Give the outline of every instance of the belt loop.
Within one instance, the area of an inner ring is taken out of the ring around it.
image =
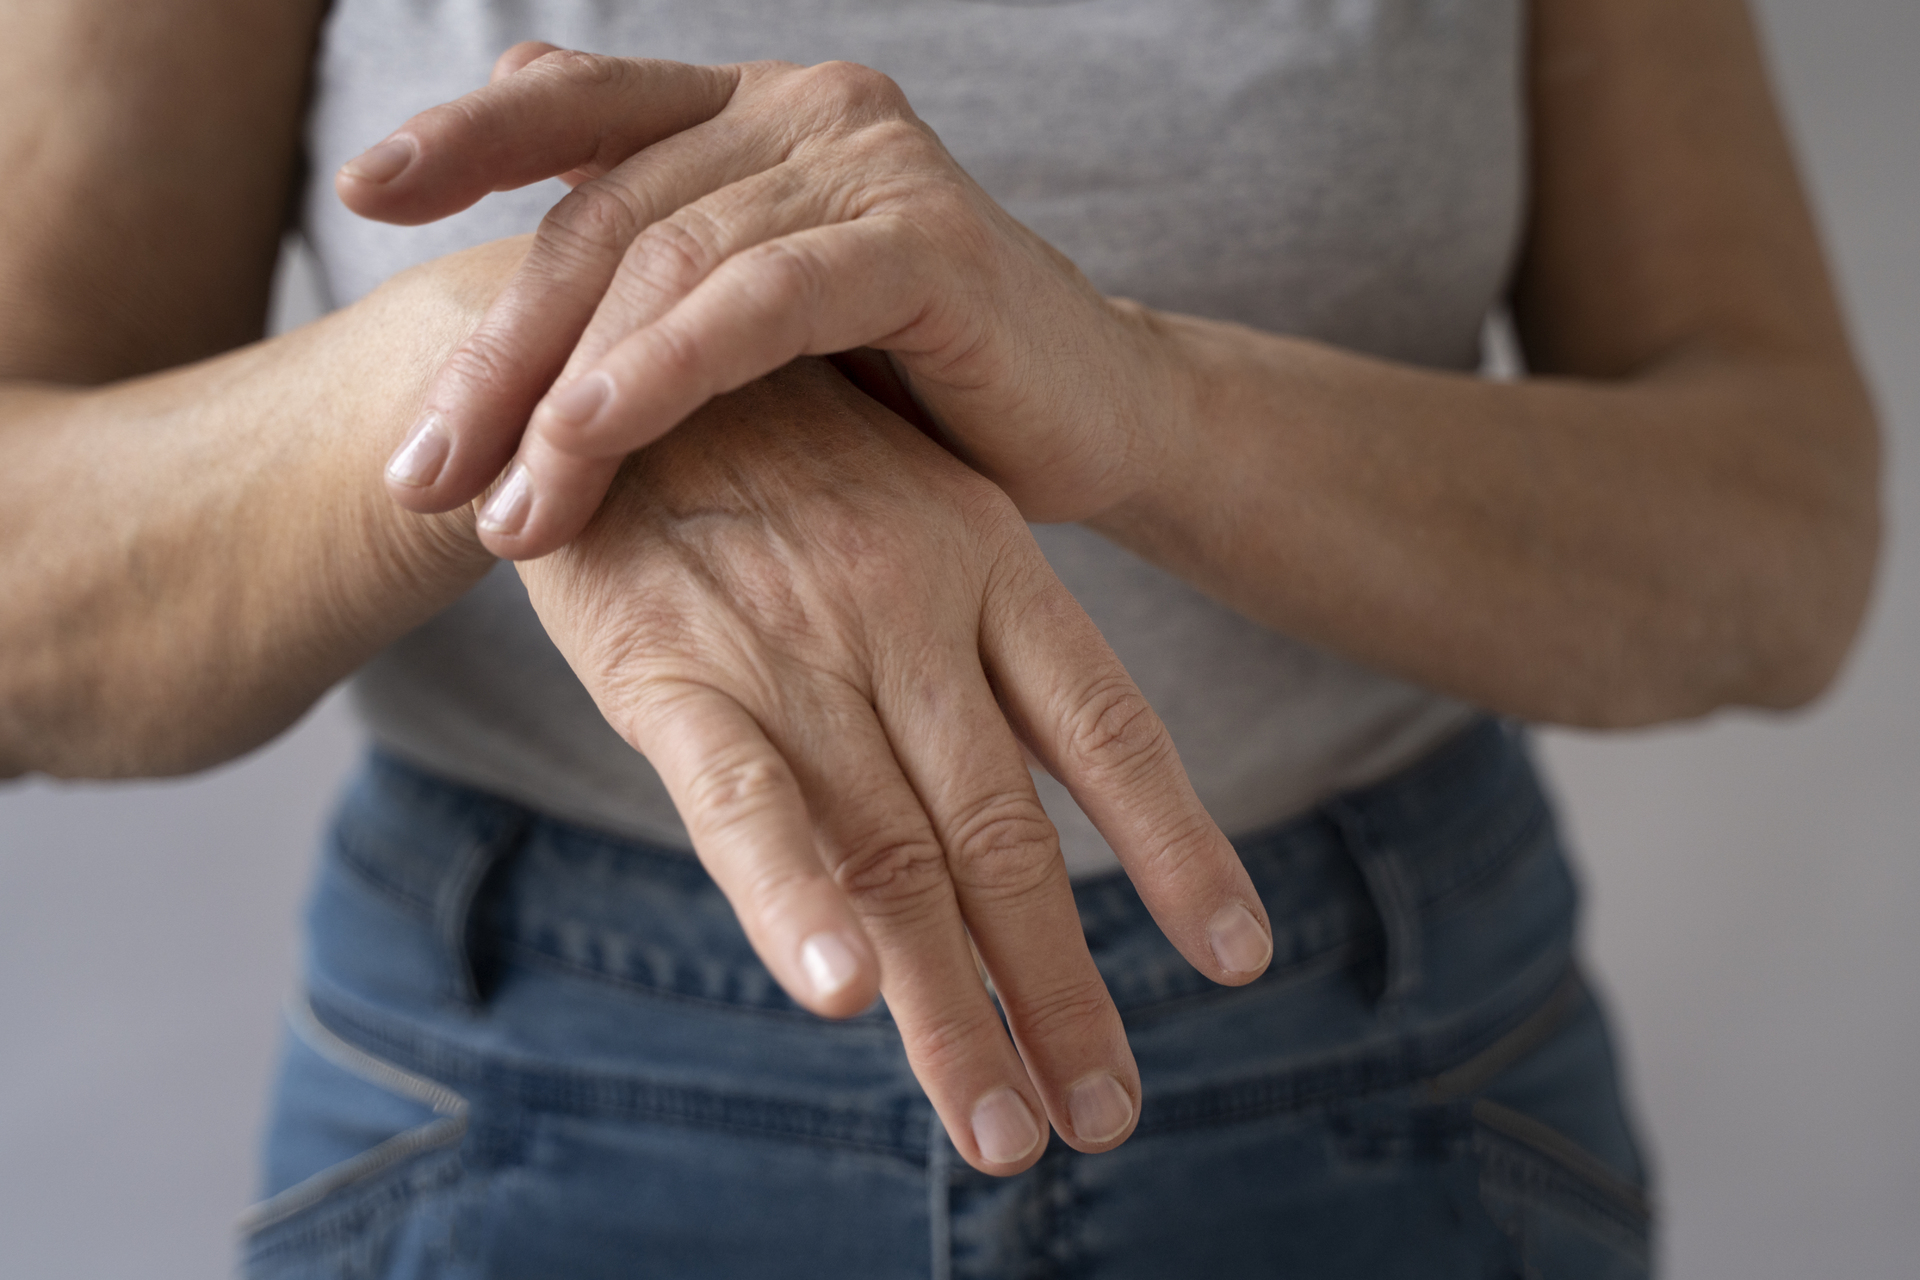
[[[471,1011],[483,1004],[485,997],[484,987],[474,961],[472,941],[475,928],[474,910],[483,886],[505,855],[516,848],[524,832],[525,821],[514,820],[497,823],[467,846],[441,883],[433,904],[433,925],[435,936],[447,964],[448,997],[451,1002]]]
[[[1376,997],[1376,1006],[1383,1012],[1417,992],[1423,981],[1422,930],[1417,892],[1399,853],[1368,838],[1364,818],[1350,804],[1337,799],[1327,805],[1327,811],[1341,833],[1346,849],[1361,875],[1383,931],[1382,986]]]

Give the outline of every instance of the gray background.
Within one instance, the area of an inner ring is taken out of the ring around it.
[[[1580,855],[1589,894],[1587,949],[1621,1019],[1634,1092],[1654,1137],[1665,1205],[1667,1273],[1692,1280],[1811,1276],[1913,1277],[1920,1254],[1920,642],[1920,530],[1903,518],[1920,507],[1920,19],[1915,0],[1762,0],[1777,71],[1890,438],[1894,526],[1880,592],[1865,638],[1841,687],[1812,713],[1783,720],[1727,715],[1702,725],[1615,737],[1546,734],[1546,756]],[[0,788],[0,1276],[206,1278],[228,1270],[230,1221],[249,1199],[255,1132],[276,1037],[276,1006],[290,985],[297,914],[313,831],[354,750],[354,732],[337,700],[328,700],[293,733],[251,758],[186,782],[111,786],[24,783]],[[280,305],[286,318],[310,305],[297,274]]]

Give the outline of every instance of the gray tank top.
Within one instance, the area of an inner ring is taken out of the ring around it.
[[[1520,231],[1524,189],[1520,0],[336,0],[324,37],[309,133],[315,181],[305,203],[305,230],[335,304],[353,302],[399,269],[466,246],[531,229],[562,190],[556,183],[491,197],[463,215],[419,229],[358,221],[336,203],[324,175],[419,110],[482,85],[496,55],[518,39],[691,62],[856,60],[891,74],[965,167],[1016,217],[1067,254],[1103,290],[1165,309],[1225,319],[1426,366],[1476,368],[1484,320],[1503,294]],[[1379,779],[1458,730],[1472,709],[1249,622],[1172,576],[1077,526],[1035,527],[1041,547],[1167,723],[1203,803],[1230,835],[1292,817],[1333,791]],[[574,821],[686,848],[686,835],[655,773],[604,722],[538,624],[513,569],[501,565],[463,600],[377,657],[356,678],[357,703],[379,742],[427,767]],[[1076,876],[1109,870],[1114,857],[1062,788],[1037,778]]]

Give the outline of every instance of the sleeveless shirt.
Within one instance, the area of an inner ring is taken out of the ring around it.
[[[530,37],[602,52],[714,64],[763,58],[856,61],[890,74],[964,167],[1016,217],[1066,254],[1106,293],[1438,369],[1477,368],[1484,320],[1503,298],[1523,217],[1522,0],[334,0],[319,54],[308,138],[313,172],[324,176],[420,110],[477,88],[507,46]],[[1229,836],[1279,823],[1337,790],[1372,782],[1418,757],[1463,726],[1473,709],[1255,624],[1169,574],[1077,526],[1035,526],[1038,544],[1165,721],[1202,801]],[[538,623],[513,568],[501,564],[461,601],[378,656],[355,678],[356,704],[380,744],[435,771],[586,825],[687,849],[686,835],[656,774],[603,720]],[[554,182],[492,196],[462,215],[414,229],[357,220],[320,180],[305,195],[303,229],[334,305],[349,304],[401,269],[460,248],[531,230],[564,189]],[[1097,874],[1118,864],[1059,784],[1035,778],[1075,875]]]

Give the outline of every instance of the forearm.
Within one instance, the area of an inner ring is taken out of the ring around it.
[[[1219,323],[1159,318],[1191,389],[1180,424],[1132,497],[1094,522],[1102,531],[1263,623],[1503,713],[1596,727],[1687,717],[1727,704],[1796,705],[1823,689],[1839,665],[1865,606],[1877,541],[1877,457],[1871,409],[1843,357],[1742,358],[1716,353],[1682,354],[1641,375],[1613,380],[1533,379],[1510,384],[1413,369]]]
[[[425,518],[395,509],[381,487],[381,464],[411,419],[431,369],[469,328],[483,301],[417,286],[380,295],[296,333],[184,368],[95,390],[12,384],[0,393],[0,472],[17,480],[0,516],[0,774],[39,771],[82,776],[165,774],[202,767],[250,749],[290,723],[327,687],[391,639],[432,615],[477,579],[490,561],[472,535],[469,511]]]

